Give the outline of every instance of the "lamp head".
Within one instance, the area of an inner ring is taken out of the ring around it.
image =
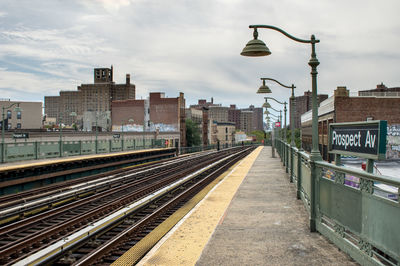
[[[265,56],[270,55],[271,53],[268,48],[262,40],[257,39],[258,35],[257,28],[254,28],[254,34],[253,32],[254,39],[249,41],[243,49],[241,53],[242,56],[252,56],[250,57]]]
[[[266,101],[262,106],[262,107],[267,108],[271,108],[271,106],[267,101],[266,99]]]
[[[266,86],[265,81],[263,78],[263,85],[260,86],[257,92],[258,94],[265,93],[272,93],[272,92],[268,86]]]

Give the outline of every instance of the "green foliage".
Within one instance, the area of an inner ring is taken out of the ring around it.
[[[295,129],[294,136],[295,134],[295,139],[294,139],[296,147],[299,148],[300,148],[301,144],[301,133],[300,129]],[[291,130],[287,129],[287,133],[286,138],[287,143],[291,143]]]
[[[251,135],[256,137],[256,141],[258,142],[261,142],[264,138],[264,131],[258,130],[254,131],[253,132],[252,130]],[[267,140],[269,137],[269,133],[267,133]]]
[[[201,135],[199,126],[190,119],[186,119],[186,135],[187,147],[197,146],[201,145]]]

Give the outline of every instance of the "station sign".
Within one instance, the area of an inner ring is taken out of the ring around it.
[[[280,128],[281,126],[281,122],[275,122],[275,128]]]
[[[120,134],[113,134],[113,138],[116,139],[120,138]]]
[[[387,120],[377,120],[376,121],[343,123],[334,123],[329,125],[329,131],[328,152],[331,153],[347,155],[370,159],[385,159],[386,153]]]
[[[24,139],[29,138],[29,133],[14,133],[13,136],[14,139]]]

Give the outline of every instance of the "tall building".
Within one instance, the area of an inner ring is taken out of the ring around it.
[[[228,113],[229,109],[228,107],[216,106],[210,106],[209,109],[209,118],[211,121],[224,122],[228,122]]]
[[[48,118],[54,118],[56,119],[58,117],[60,109],[59,104],[60,106],[60,101],[61,97],[59,96],[46,96],[44,97],[45,107],[45,116]]]
[[[240,129],[240,116],[241,110],[236,108],[236,105],[232,104],[231,104],[229,109],[228,112],[228,120],[229,122],[233,122],[235,125],[236,129]]]
[[[26,129],[41,129],[43,120],[42,115],[42,102],[25,102],[5,100],[0,100],[0,109],[2,113],[4,109],[4,120],[5,130]],[[0,130],[3,123],[0,117]],[[16,111],[16,106],[19,104],[20,109]],[[1,115],[3,116],[3,112]]]
[[[241,111],[240,116],[240,126],[241,126],[240,130],[244,131],[245,133],[249,135],[253,130],[253,111]]]
[[[263,131],[264,130],[263,123],[263,108],[261,107],[254,107],[254,105],[250,105],[249,108],[242,109],[242,111],[251,111],[253,112],[252,119],[253,120],[252,123],[253,131],[255,130],[259,130]]]
[[[298,96],[294,98],[295,111],[294,114],[294,127],[297,128],[301,128],[301,115],[312,109],[312,92],[308,91],[306,91],[303,96]],[[317,97],[318,103],[318,107],[320,103],[328,98],[328,94],[318,94]],[[292,101],[290,98],[289,105],[289,124],[293,123],[292,122],[291,120],[292,118],[290,114],[291,114],[291,110],[290,110],[292,105],[291,102]]]
[[[56,122],[70,125],[77,122],[83,124],[84,112],[92,112],[106,114],[111,111],[111,101],[118,100],[135,99],[135,85],[130,83],[130,74],[126,74],[126,80],[125,84],[116,84],[113,80],[113,67],[109,68],[94,68],[94,84],[82,84],[78,86],[77,91],[61,91],[59,96],[45,96],[45,112],[48,117],[54,117],[58,120]],[[76,116],[70,115],[75,112]],[[87,121],[85,122],[92,123],[93,121]],[[87,117],[92,117],[92,115],[88,115]]]

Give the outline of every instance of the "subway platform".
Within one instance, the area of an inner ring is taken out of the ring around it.
[[[217,181],[215,186],[207,192],[205,198],[201,200],[166,234],[138,264],[143,265],[358,265],[351,258],[318,233],[311,233],[308,226],[308,214],[301,200],[297,200],[295,186],[291,184],[279,158],[271,158],[271,147],[259,147],[243,160],[234,166]],[[114,265],[129,264],[131,254],[127,251]]]

